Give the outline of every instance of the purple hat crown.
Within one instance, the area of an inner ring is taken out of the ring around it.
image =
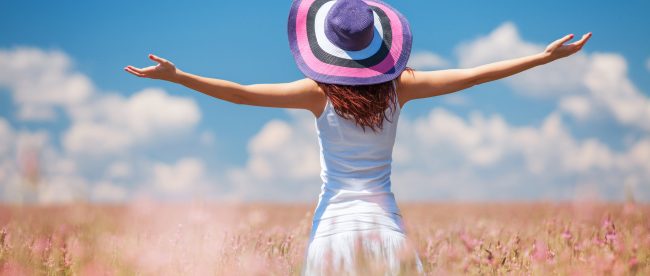
[[[333,43],[342,49],[349,51],[358,51],[363,49],[369,45],[372,41],[374,36],[374,15],[372,10],[368,4],[361,0],[340,0],[333,5],[326,18],[325,33],[328,39]]]

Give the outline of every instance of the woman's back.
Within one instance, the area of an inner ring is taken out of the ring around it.
[[[364,130],[352,120],[344,118],[336,113],[329,98],[321,115],[315,122],[317,129],[320,151],[322,190],[314,216],[305,269],[310,274],[327,274],[328,269],[354,270],[357,256],[361,252],[376,261],[390,271],[397,272],[400,268],[399,252],[405,249],[406,238],[400,212],[391,189],[391,171],[392,153],[400,111],[399,103],[392,109],[388,108],[385,112],[387,120],[383,121],[383,128],[375,132],[368,129]],[[396,93],[394,81],[392,93]],[[360,245],[356,242],[361,242],[362,248],[354,247]]]
[[[316,124],[320,149],[321,177],[323,184],[318,206],[313,220],[325,219],[352,213],[392,213],[399,214],[399,210],[395,202],[391,187],[390,177],[393,145],[395,141],[396,129],[400,112],[399,105],[395,105],[394,111],[386,110],[388,120],[384,120],[382,129],[375,132],[368,129],[364,130],[352,120],[344,118],[336,113],[332,104],[328,98],[325,108],[320,117],[316,119]]]

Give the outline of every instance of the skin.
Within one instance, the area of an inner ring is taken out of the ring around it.
[[[326,105],[326,96],[314,80],[307,78],[287,83],[245,85],[221,79],[203,77],[182,71],[171,62],[150,53],[149,58],[158,64],[149,67],[139,68],[129,65],[124,70],[138,77],[164,80],[176,83],[210,96],[237,104],[270,107],[304,109],[311,111],[318,118]],[[412,100],[433,97],[460,91],[480,84],[504,78],[543,64],[573,55],[582,49],[591,36],[591,32],[583,35],[581,39],[573,43],[565,44],[573,38],[573,34],[567,35],[549,44],[543,52],[523,57],[496,62],[471,68],[428,71],[403,72],[397,79],[398,100],[401,107],[406,103]]]

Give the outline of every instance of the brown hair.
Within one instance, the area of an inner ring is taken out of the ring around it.
[[[384,120],[391,121],[385,111],[389,108],[392,115],[395,111],[396,105],[398,104],[396,95],[394,92],[392,81],[370,85],[340,85],[334,84],[318,83],[319,85],[331,102],[337,114],[344,118],[354,120],[357,125],[362,127],[365,133],[365,128],[369,127],[375,132],[382,129]]]

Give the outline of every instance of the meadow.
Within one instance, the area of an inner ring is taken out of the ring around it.
[[[0,275],[299,275],[310,228],[313,206],[292,204],[212,204],[208,203],[164,204],[147,201],[140,201],[125,205],[102,205],[82,203],[59,206],[0,206]],[[440,203],[402,204],[401,208],[411,241],[416,247],[428,275],[484,274],[545,275],[650,275],[650,206],[632,203],[620,204],[588,202],[570,202],[562,203],[541,202],[537,203]]]

